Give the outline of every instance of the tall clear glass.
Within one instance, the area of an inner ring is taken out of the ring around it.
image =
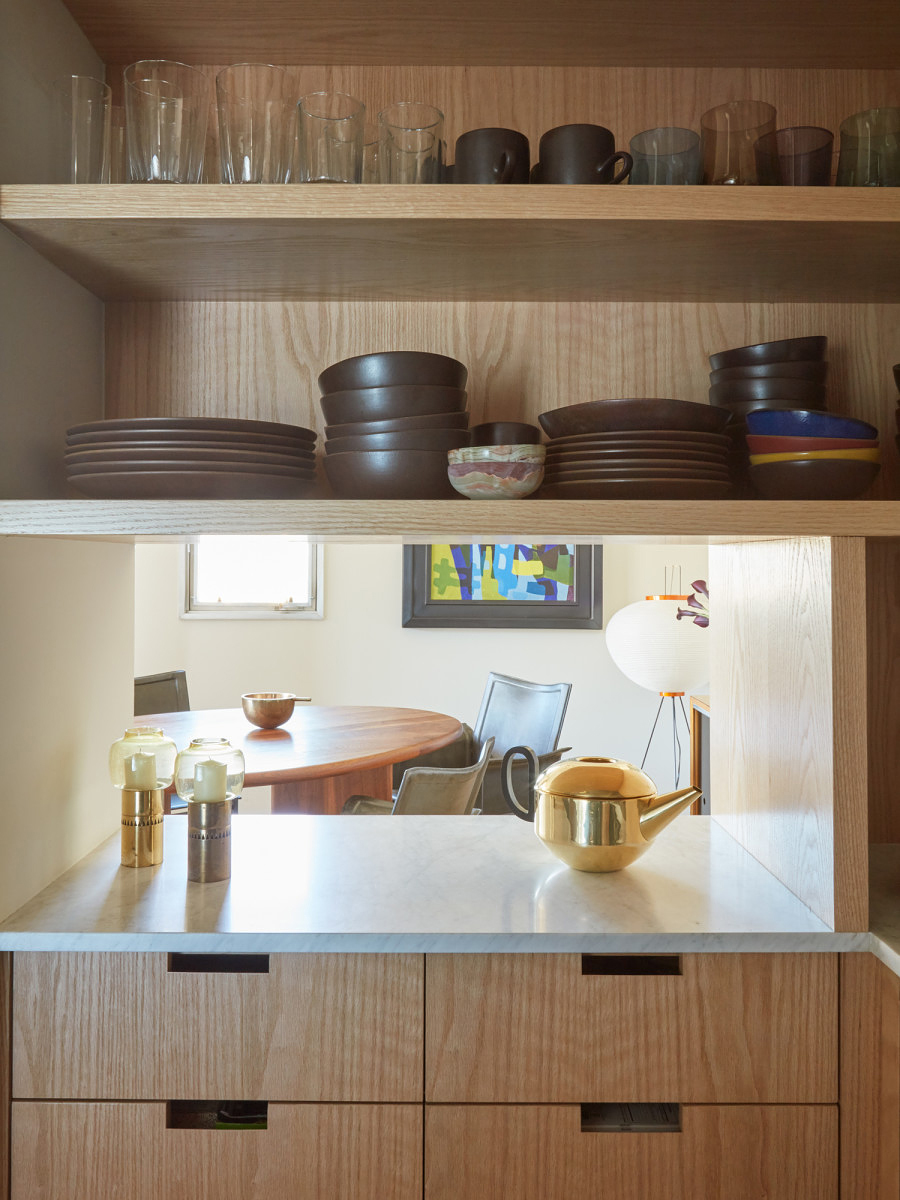
[[[779,184],[781,180],[777,158],[768,164],[770,176],[761,176],[754,149],[758,140],[775,131],[776,111],[773,106],[761,101],[738,100],[729,102],[707,111],[701,118],[701,138],[704,184],[729,185]]]
[[[840,126],[840,152],[836,182],[837,186],[900,187],[900,108],[882,107],[861,112],[845,119]]]
[[[380,134],[379,159],[379,177],[381,183],[432,184],[441,182],[442,156],[443,113],[435,107],[417,102],[398,102],[381,111],[378,115]]]
[[[54,81],[57,116],[57,143],[55,175],[62,183],[95,184],[108,182],[111,90],[106,83],[91,77],[72,75]]]
[[[125,99],[128,149],[131,177],[133,182],[199,183],[201,179],[210,102],[210,88],[206,75],[189,65],[163,60],[143,60],[125,67]]]
[[[108,182],[115,184],[121,184],[130,182],[130,173],[128,157],[126,133],[126,120],[124,107],[113,105],[110,109],[110,133]]]
[[[337,92],[318,92],[303,96],[298,106],[300,153],[299,182],[323,183],[328,182],[361,183],[363,175],[363,148],[365,125],[365,105],[351,96]]]
[[[286,69],[269,64],[243,63],[226,67],[216,75],[216,91],[221,169],[223,183],[286,183],[290,177],[294,130],[293,121],[295,107]]]
[[[629,178],[629,184],[674,185],[686,185],[699,184],[701,175],[700,137],[694,130],[678,127],[660,127],[641,132],[631,139],[629,147],[634,164]]]

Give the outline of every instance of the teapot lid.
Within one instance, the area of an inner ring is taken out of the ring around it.
[[[641,769],[626,761],[604,757],[586,756],[561,761],[550,766],[542,773],[537,782],[536,789],[539,793],[590,799],[640,799],[657,797],[656,785]]]

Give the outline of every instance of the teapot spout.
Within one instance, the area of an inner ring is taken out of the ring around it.
[[[701,789],[689,787],[656,798],[640,816],[640,827],[642,836],[649,842],[653,840],[675,817],[702,795]]]

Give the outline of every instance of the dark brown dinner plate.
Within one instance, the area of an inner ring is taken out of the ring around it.
[[[547,443],[547,449],[577,445],[603,446],[616,444],[620,442],[672,444],[678,446],[692,445],[727,446],[730,442],[726,433],[679,429],[674,430],[650,428],[615,431],[587,433],[556,437]]]
[[[730,472],[726,469],[681,469],[665,466],[656,469],[651,466],[641,469],[621,469],[613,466],[607,470],[586,468],[573,468],[565,470],[545,470],[544,481],[551,482],[574,479],[639,478],[669,478],[730,479]]]
[[[649,429],[692,430],[707,432],[722,432],[729,418],[728,411],[711,405],[666,398],[609,398],[563,407],[539,414],[538,420],[547,435],[552,438],[597,432]]]
[[[199,471],[130,471],[80,475],[70,480],[70,485],[89,497],[107,499],[290,499],[308,498],[319,493],[316,482],[293,475],[273,475],[268,473]]]
[[[612,449],[582,449],[576,448],[548,451],[545,460],[547,464],[556,463],[584,462],[613,463],[627,458],[640,459],[644,461],[670,461],[674,463],[692,462],[722,464],[726,459],[730,450],[724,447],[706,450],[688,449],[674,450],[670,447],[655,447],[648,444],[647,446],[629,446]]]
[[[72,448],[101,448],[150,444],[160,445],[221,446],[225,448],[255,448],[288,449],[293,452],[315,454],[315,443],[309,439],[301,439],[296,437],[228,430],[171,430],[157,429],[109,430],[105,429],[95,432],[67,435],[66,446]]]
[[[722,481],[657,479],[621,479],[617,480],[564,482],[553,484],[544,484],[536,495],[538,499],[722,499],[731,494],[731,483]]]
[[[168,430],[197,430],[263,433],[290,437],[304,441],[314,441],[317,437],[315,430],[300,426],[276,422],[217,417],[134,417],[130,418],[117,418],[77,424],[67,429],[67,435],[102,432],[109,430],[140,430],[145,431]]]
[[[133,471],[137,472],[166,471],[174,472],[183,471],[194,473],[207,471],[257,474],[267,472],[275,475],[313,478],[316,470],[310,466],[297,466],[268,464],[205,462],[190,460],[179,461],[169,460],[140,460],[126,464],[113,462],[109,463],[74,464],[66,467],[69,476]]]
[[[312,468],[315,463],[314,453],[293,454],[251,450],[212,448],[183,448],[171,445],[166,445],[161,448],[138,447],[134,448],[116,448],[109,450],[79,448],[68,451],[64,456],[65,465],[80,465],[117,463],[125,465],[134,462],[168,461],[173,464],[209,462],[275,465]]]

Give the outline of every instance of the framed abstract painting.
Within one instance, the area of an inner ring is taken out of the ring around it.
[[[403,563],[403,626],[440,628],[595,629],[602,628],[602,546],[562,544],[463,544],[405,545]]]

